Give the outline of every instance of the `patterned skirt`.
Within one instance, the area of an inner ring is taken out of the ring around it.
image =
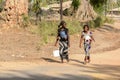
[[[59,41],[59,47],[60,45],[59,50],[59,52],[61,59],[66,58],[64,59],[68,59],[68,41]]]

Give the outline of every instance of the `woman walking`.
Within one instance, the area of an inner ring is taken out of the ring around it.
[[[59,52],[61,60],[62,64],[63,62],[64,57],[67,61],[68,62],[69,62],[68,49],[69,46],[70,48],[69,34],[68,28],[66,28],[66,22],[65,21],[61,21],[58,27],[58,32],[56,40],[55,45],[56,46],[59,40]]]
[[[84,25],[83,30],[81,35],[80,44],[80,49],[81,47],[82,41],[84,41],[84,45],[85,55],[84,62],[85,64],[90,62],[90,53],[89,52],[91,48],[91,42],[94,41],[95,41],[92,35],[92,33],[89,29],[89,26],[88,25]]]

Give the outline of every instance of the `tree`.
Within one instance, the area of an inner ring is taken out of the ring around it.
[[[41,2],[43,1],[39,0],[34,0],[32,9],[36,14],[37,10],[38,12],[41,6]]]
[[[120,7],[120,0],[117,0],[118,7]]]
[[[80,4],[80,1],[78,0],[73,0],[72,3],[73,8],[73,12],[76,12]]]
[[[64,20],[63,19],[63,10],[62,6],[63,0],[60,0],[60,21]]]
[[[41,10],[42,0],[34,0],[32,10],[35,12],[36,16],[36,23],[38,20],[41,21]]]
[[[28,7],[29,13],[31,12],[32,8],[32,0],[28,0],[28,5],[29,3]]]
[[[0,5],[3,1],[5,0],[0,0]]]
[[[106,2],[107,4],[107,0],[90,0],[91,5],[93,6],[95,11],[100,14],[103,14],[103,12],[105,9],[104,10],[105,4]]]
[[[90,0],[81,0],[81,4],[78,9],[76,14],[76,18],[81,22],[87,22],[91,20],[94,20],[95,19],[97,15],[95,11],[94,12],[93,8],[90,3]]]

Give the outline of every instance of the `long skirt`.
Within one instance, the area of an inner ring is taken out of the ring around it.
[[[64,58],[68,60],[68,41],[59,41],[59,53],[62,61]]]

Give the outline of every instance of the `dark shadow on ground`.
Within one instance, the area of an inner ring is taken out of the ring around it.
[[[61,73],[58,74],[62,76],[59,76],[55,77],[53,73],[53,75],[50,73],[48,74],[46,71],[47,75],[43,74],[45,73],[38,72],[38,68],[35,72],[35,70],[9,70],[9,73],[3,73],[8,76],[2,77],[1,75],[0,80],[103,80],[101,76],[101,78],[99,78],[88,75],[79,74],[75,73],[74,74],[72,73],[64,74],[65,70]],[[105,65],[91,64],[91,66],[84,65],[80,64],[71,64],[77,67],[83,67],[87,69],[81,69],[79,70],[78,68],[78,72],[84,72],[88,74],[93,74],[91,73],[98,74],[104,74],[112,77],[108,77],[105,79],[104,80],[120,80],[120,73],[119,75],[120,69],[120,65]],[[6,77],[9,76],[11,77]],[[51,74],[52,76],[50,76]]]
[[[102,65],[96,64],[91,64],[91,66],[89,66],[86,64],[87,65],[75,64],[71,64],[78,67],[83,67],[91,70],[79,70],[83,72],[89,73],[91,73],[89,74],[94,73],[98,74],[97,73],[99,74],[103,74],[108,75],[114,78],[118,78],[116,79],[112,79],[115,80],[120,80],[120,65],[109,65],[105,64],[107,65],[103,64],[104,65],[100,64]],[[110,80],[112,80],[111,78]]]
[[[43,57],[40,59],[42,59],[48,62],[60,63],[62,62],[55,60],[51,58],[47,58]]]
[[[79,63],[84,64],[84,62],[74,59],[70,59],[70,61],[76,62]]]
[[[103,30],[114,32],[120,32],[120,29],[117,29],[109,25],[102,25],[104,26],[97,29],[97,30],[101,32],[106,32]]]
[[[56,77],[52,77],[55,75],[51,76],[50,76],[42,74],[38,74],[28,73],[25,71],[11,71],[11,72],[24,75],[24,76],[28,76],[26,77],[21,77],[11,74],[6,74],[12,77],[0,77],[0,80],[99,80],[101,79],[90,77],[92,76],[86,75],[78,75],[64,74],[60,74],[64,77],[58,77],[60,76]]]

